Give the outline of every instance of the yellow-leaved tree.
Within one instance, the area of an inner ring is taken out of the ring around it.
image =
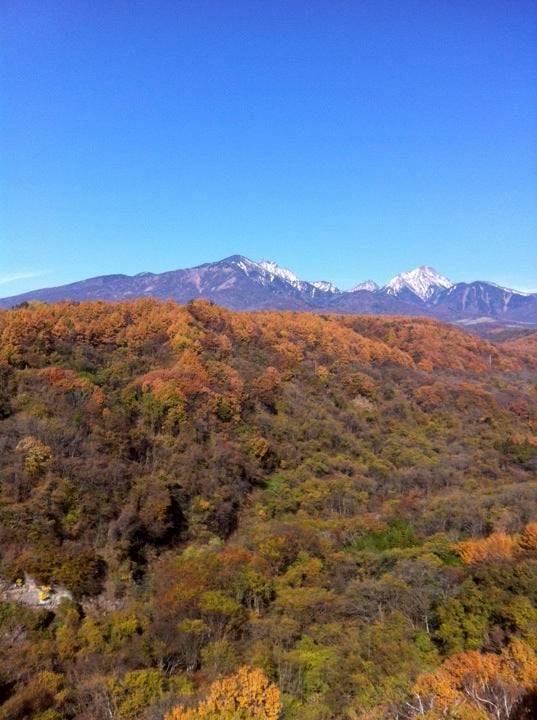
[[[261,670],[244,666],[239,669],[235,674],[221,680],[216,681],[210,686],[207,698],[194,708],[176,707],[166,716],[165,720],[278,720],[281,714],[282,707],[279,690],[275,684],[271,682]]]

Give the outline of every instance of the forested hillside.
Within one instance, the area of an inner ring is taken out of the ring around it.
[[[430,319],[338,316],[283,312],[236,313],[200,300],[185,306],[142,299],[129,303],[33,304],[0,313],[0,719],[168,720],[415,720],[523,720],[537,715],[537,334],[494,345]],[[33,580],[42,587],[41,604],[30,602],[23,591]],[[59,588],[72,595],[55,604],[47,599]]]

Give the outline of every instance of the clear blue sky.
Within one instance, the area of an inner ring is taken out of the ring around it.
[[[3,0],[0,7],[1,136],[0,179],[0,296],[106,273],[173,270],[239,253],[257,259],[272,258],[308,279],[325,278],[345,288],[369,276],[379,281],[419,264],[429,264],[456,280],[485,279],[537,291],[537,3],[524,0],[192,0]]]

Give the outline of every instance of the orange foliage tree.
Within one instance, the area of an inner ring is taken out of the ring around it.
[[[455,655],[447,660],[435,672],[419,675],[413,688],[414,698],[408,705],[412,718],[425,717],[431,720],[438,718],[451,718],[459,720],[508,720],[512,715],[513,710],[524,694],[531,690],[537,680],[537,657],[533,649],[519,640],[514,640],[501,654],[485,653],[471,651]]]
[[[529,523],[522,532],[519,539],[519,548],[524,552],[533,553],[537,552],[537,523]]]
[[[176,707],[166,716],[166,720],[278,720],[281,714],[282,708],[279,689],[266,676],[260,669],[251,669],[245,666],[239,669],[235,674],[221,680],[216,681],[211,685],[207,699],[194,708],[188,709],[181,706]]]
[[[454,544],[453,549],[467,566],[482,562],[493,562],[510,560],[522,553],[531,554],[537,552],[537,523],[530,523],[523,530],[519,536],[512,536],[502,532],[495,532],[485,538],[472,539]]]
[[[456,544],[454,548],[465,564],[471,564],[488,561],[508,560],[512,558],[516,545],[515,540],[510,536],[502,532],[496,532],[483,539],[473,539]]]

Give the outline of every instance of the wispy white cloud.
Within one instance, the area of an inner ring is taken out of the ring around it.
[[[41,277],[47,274],[46,271],[28,271],[26,272],[0,273],[0,285],[4,285],[22,280],[34,278]]]

